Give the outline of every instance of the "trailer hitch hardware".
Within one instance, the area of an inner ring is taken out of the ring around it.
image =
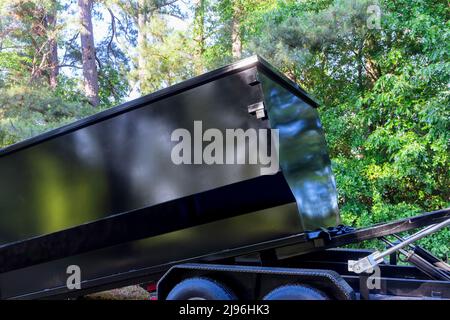
[[[450,274],[436,266],[431,263],[424,258],[417,254],[412,250],[399,249],[399,253],[406,257],[404,261],[409,262],[414,265],[420,270],[427,275],[433,279],[438,280],[446,281],[450,281]],[[384,237],[379,238],[387,244],[391,246],[396,245]],[[444,265],[446,264],[442,261],[440,261]],[[432,258],[434,258],[439,261],[439,260],[433,256]]]
[[[356,261],[354,260],[349,260],[348,263],[348,270],[356,273],[359,274],[364,273],[362,272],[371,273],[373,269],[373,268],[384,261],[383,257],[384,257],[383,253],[378,252],[380,251],[375,251],[374,253],[366,257]]]
[[[384,261],[384,257],[388,256],[393,253],[398,251],[412,243],[427,236],[440,230],[450,225],[450,218],[442,222],[425,228],[407,238],[395,245],[382,252],[377,251],[366,257],[356,261],[354,260],[348,260],[348,270],[355,273],[360,274],[366,272],[371,272],[375,266],[379,264]]]
[[[331,241],[333,237],[341,235],[344,235],[355,231],[355,228],[341,224],[335,227],[321,228],[318,229],[307,233],[307,237],[309,240],[313,240],[319,238],[323,238],[329,241]]]

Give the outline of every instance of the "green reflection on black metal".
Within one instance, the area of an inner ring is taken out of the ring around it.
[[[304,229],[309,230],[327,226],[336,226],[340,221],[337,200],[337,195],[334,177],[331,170],[331,165],[324,135],[317,110],[309,105],[280,85],[261,74],[260,78],[264,92],[264,97],[271,127],[279,130],[279,160],[282,171],[295,197]]]

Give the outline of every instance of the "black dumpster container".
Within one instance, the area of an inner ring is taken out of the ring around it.
[[[246,246],[322,227],[334,226],[339,223],[335,186],[323,132],[313,99],[259,57],[253,57],[219,69],[6,148],[0,151],[0,294],[2,298],[44,296],[49,293],[66,291],[67,266],[78,265],[82,272],[82,286],[106,284],[109,280],[124,281],[138,270],[149,273],[163,270],[166,264]],[[279,143],[279,168],[260,163],[249,163],[253,148],[247,142],[223,143],[238,156],[233,164],[208,163],[191,155],[192,164],[178,164],[173,161],[174,148],[181,142],[173,138],[177,128],[191,134],[191,145],[203,151],[210,142],[194,138],[210,128],[222,133],[225,141],[227,129],[260,130],[259,142],[268,150]],[[270,132],[259,129],[279,129]]]

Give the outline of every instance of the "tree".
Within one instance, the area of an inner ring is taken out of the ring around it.
[[[277,0],[212,0],[208,2],[206,11],[209,15],[204,19],[205,37],[208,44],[204,50],[204,57],[206,68],[212,68],[217,67],[237,60],[250,53],[248,45],[249,41],[255,34],[255,24],[259,23],[256,18],[275,8]]]
[[[338,1],[318,3],[311,1],[286,3],[261,18],[261,28],[251,47],[269,58],[293,80],[299,82],[322,101],[321,115],[326,133],[337,183],[341,213],[346,224],[360,227],[388,221],[449,206],[450,192],[449,121],[450,117],[448,84],[450,79],[448,57],[449,32],[447,19],[448,9],[446,1],[379,1],[382,16],[380,29],[367,29],[368,7],[373,1]],[[449,254],[450,232],[445,230],[421,242],[442,258]]]
[[[46,79],[52,89],[55,89],[57,84],[57,78],[59,71],[57,41],[59,29],[56,24],[59,3],[52,0],[45,1],[27,0],[0,1],[0,6],[5,24],[0,38],[2,43],[2,53],[8,58],[9,62],[3,61],[6,65],[15,60],[14,68],[5,67],[11,71],[16,72],[16,78],[22,80],[27,79],[28,82],[38,82],[42,79]]]
[[[450,192],[449,121],[450,117],[448,84],[450,80],[448,9],[448,1],[398,0],[301,0],[196,0],[192,2],[169,0],[98,0],[92,8],[92,0],[71,0],[61,3],[54,0],[0,0],[0,145],[6,145],[117,104],[130,97],[130,88],[136,84],[141,95],[162,88],[254,53],[264,56],[287,76],[304,87],[321,101],[320,113],[326,134],[338,189],[341,214],[346,224],[361,227],[449,206]],[[421,243],[443,258],[449,254],[450,233],[447,229]],[[78,44],[79,28],[74,29],[69,20],[79,16],[78,1],[90,16],[84,25],[82,45]],[[379,6],[381,28],[369,28],[370,6]],[[96,71],[98,80],[92,82],[95,88],[88,88],[91,104],[87,103],[81,90],[84,78],[95,78]],[[95,48],[92,30],[92,22],[109,24],[105,35],[96,34]],[[182,18],[187,27],[181,31],[174,28],[169,17]],[[81,73],[86,62],[91,73]]]
[[[147,26],[148,30],[148,37],[147,46],[139,53],[146,62],[146,66],[142,71],[145,75],[145,79],[140,83],[142,92],[151,92],[174,84],[187,79],[195,75],[195,68],[199,66],[192,62],[195,55],[194,42],[191,37],[191,34],[177,31],[168,26],[164,16],[154,14]]]
[[[93,108],[88,110],[81,98],[82,94],[78,91],[76,81],[59,72],[64,65],[65,61],[59,61],[58,52],[58,44],[62,39],[62,30],[64,26],[58,18],[60,12],[63,8],[60,3],[52,0],[33,1],[16,0],[0,2],[1,17],[0,22],[0,146],[5,146],[83,117],[98,110]]]
[[[47,20],[46,18],[47,25],[47,29],[50,29],[49,34],[49,44],[48,42],[49,49],[49,53],[48,57],[49,63],[49,84],[52,89],[55,89],[57,85],[57,79],[59,72],[58,50],[56,26],[57,26],[57,3],[53,2],[47,14]]]
[[[147,68],[147,62],[144,56],[147,49],[150,35],[148,26],[151,21],[152,17],[159,15],[170,15],[178,17],[181,17],[180,11],[176,4],[177,0],[135,0],[131,1],[117,0],[113,0],[113,3],[117,5],[122,9],[122,13],[125,17],[125,20],[130,19],[134,22],[134,25],[137,30],[137,56],[135,69],[137,72],[137,78],[141,92],[147,92],[145,83],[147,82],[149,75],[148,71],[152,68]]]
[[[206,0],[194,0],[194,10],[193,33],[193,39],[195,43],[194,48],[194,56],[195,70],[196,74],[201,74],[204,70],[204,55],[206,47],[205,21],[206,7],[207,5]]]
[[[237,60],[241,58],[242,54],[242,49],[241,30],[241,22],[243,11],[243,9],[239,0],[232,0],[231,5],[232,9],[231,26],[231,53],[233,60]]]
[[[98,74],[96,62],[96,56],[92,20],[92,16],[93,0],[78,0],[80,19],[80,31],[81,47],[85,95],[86,95],[91,105],[96,106],[99,104],[99,93]]]

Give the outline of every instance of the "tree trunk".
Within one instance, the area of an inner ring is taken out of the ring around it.
[[[99,94],[98,73],[96,63],[95,46],[94,41],[92,19],[92,14],[93,0],[78,0],[80,11],[81,28],[80,32],[83,68],[84,86],[85,93],[91,105],[96,106],[99,104]]]
[[[374,61],[371,57],[367,57],[365,62],[365,66],[371,87],[375,84],[376,81],[380,78],[381,74],[380,68],[379,67],[375,60]]]
[[[235,4],[233,0],[233,12],[231,24],[231,32],[232,50],[232,54],[233,60],[236,60],[241,58],[242,52],[242,47],[240,29],[240,23],[241,15],[242,11],[240,5],[236,3]]]
[[[202,60],[203,55],[205,51],[205,35],[204,31],[205,19],[205,0],[195,0],[194,3],[195,7],[194,24],[194,40],[196,44],[194,55],[195,71],[197,75],[204,72]]]
[[[369,35],[367,39],[366,40],[366,46],[365,44],[366,51],[365,62],[364,66],[366,71],[369,82],[371,88],[380,77],[381,75],[381,70],[379,66],[376,61],[376,60],[373,59],[373,55],[375,51],[376,45],[375,41],[373,37]]]
[[[138,74],[139,86],[141,93],[146,92],[146,81],[147,77],[146,76],[147,72],[146,67],[146,62],[144,53],[146,48],[147,42],[147,33],[146,26],[148,18],[145,2],[145,0],[139,0],[138,3],[138,18],[137,16],[138,24],[138,67],[137,65],[138,70]]]
[[[49,48],[48,64],[49,66],[49,82],[51,89],[55,89],[57,85],[57,78],[59,73],[58,58],[57,44],[55,31],[56,23],[56,10],[52,10],[47,16],[47,22],[50,29],[51,35],[50,33]]]

